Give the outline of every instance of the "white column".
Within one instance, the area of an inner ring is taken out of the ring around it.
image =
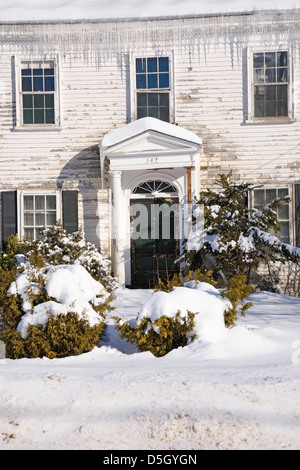
[[[110,171],[111,178],[112,200],[112,231],[113,251],[112,255],[113,261],[113,268],[114,274],[118,281],[122,286],[125,282],[124,250],[123,246],[123,242],[121,234],[122,230],[121,231],[122,199],[122,186],[121,181],[122,171]]]

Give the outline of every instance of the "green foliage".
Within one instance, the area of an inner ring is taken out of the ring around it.
[[[195,314],[188,311],[186,317],[181,316],[181,312],[179,310],[174,318],[163,316],[153,321],[144,318],[134,327],[127,323],[122,322],[119,317],[115,317],[116,327],[119,332],[121,337],[136,345],[140,351],[150,351],[154,356],[159,357],[164,356],[172,350],[186,345],[190,339],[192,342],[196,336],[193,332],[195,325]]]
[[[237,320],[239,315],[244,317],[247,310],[254,305],[250,302],[246,302],[246,300],[252,292],[252,288],[247,284],[247,280],[245,275],[240,274],[231,278],[226,287],[221,294],[222,298],[227,298],[231,303],[231,307],[227,308],[224,315],[225,323],[226,327],[234,326]]]
[[[10,238],[5,252],[0,253],[0,339],[6,343],[6,356],[12,359],[23,357],[39,357],[46,356],[50,358],[79,354],[91,350],[101,338],[105,328],[105,312],[111,309],[112,294],[105,300],[95,300],[96,304],[89,302],[91,306],[99,316],[99,322],[92,327],[86,318],[82,318],[75,312],[64,314],[53,315],[48,312],[48,321],[43,325],[29,325],[26,338],[22,337],[17,328],[24,314],[34,307],[50,300],[57,301],[49,296],[46,290],[45,285],[47,274],[52,267],[62,264],[80,264],[98,281],[108,289],[114,289],[114,280],[110,273],[110,263],[105,261],[94,245],[85,242],[80,232],[68,235],[60,224],[43,231],[44,239],[33,242],[21,242],[15,237]],[[15,288],[19,275],[26,275],[26,311],[24,311],[24,294],[20,295]],[[17,254],[22,263],[17,262]]]
[[[261,262],[265,263],[276,261],[284,262],[288,260],[299,262],[300,250],[292,249],[277,238],[269,234],[278,232],[279,226],[277,215],[277,210],[289,199],[285,198],[277,198],[259,211],[248,207],[247,201],[249,193],[258,187],[244,182],[239,184],[232,181],[232,172],[226,175],[220,175],[217,182],[219,189],[208,189],[202,193],[198,202],[204,209],[204,230],[202,246],[196,250],[185,250],[184,259],[188,270],[194,270],[201,268],[204,272],[211,268],[214,272],[214,278],[218,278],[226,285],[227,280],[237,274],[245,274],[249,282],[251,270],[256,270]]]
[[[170,279],[164,281],[159,278],[157,283],[154,288],[155,291],[159,291],[170,292],[172,291],[174,287],[181,287],[186,283],[192,280],[209,283],[209,284],[216,285],[216,281],[213,278],[213,270],[208,270],[203,273],[200,268],[193,272],[189,270],[185,276],[182,272],[176,274]]]
[[[79,263],[90,273],[92,277],[103,285],[107,290],[112,291],[115,287],[116,283],[111,274],[111,270],[110,261],[104,259],[96,247],[92,243],[85,241],[81,231],[75,232],[71,234],[67,233],[59,222],[57,224],[51,227],[43,229],[42,234],[44,239],[31,242],[23,241],[21,244],[22,251],[26,254],[26,257],[33,266],[40,268],[50,264],[51,265],[72,264]]]
[[[77,313],[70,312],[66,314],[50,315],[49,320],[44,328],[40,325],[29,325],[27,337],[24,340],[17,331],[12,329],[6,329],[1,336],[6,344],[6,351],[7,357],[14,359],[25,357],[30,358],[44,357],[53,358],[60,358],[73,355],[78,355],[90,351],[100,339],[104,332],[106,327],[104,321],[92,327],[86,319],[78,317]]]

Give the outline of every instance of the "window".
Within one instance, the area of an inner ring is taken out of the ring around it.
[[[44,195],[36,194],[24,194],[23,197],[23,236],[26,240],[31,241],[41,238],[41,229],[44,227],[49,227],[53,225],[57,222],[57,198],[55,194]]]
[[[136,115],[138,119],[144,117],[154,117],[169,122],[170,120],[170,64],[169,57],[149,57],[145,58],[136,58],[135,62],[136,80]]]
[[[270,203],[275,199],[280,197],[281,198],[289,196],[289,192],[288,188],[276,188],[274,189],[260,189],[254,190],[254,198],[253,205],[257,210],[262,209],[266,205]],[[277,217],[280,224],[280,231],[276,234],[280,240],[286,243],[290,243],[289,217],[289,202],[285,202],[277,211]]]
[[[57,103],[57,72],[55,60],[47,60],[43,61],[35,60],[30,61],[22,61],[19,63],[20,71],[20,104],[19,102],[20,115],[18,118],[18,124],[24,126],[52,126],[57,125],[58,120]]]
[[[288,117],[288,106],[289,100],[288,96],[289,78],[288,51],[279,51],[275,52],[257,52],[253,53],[253,70],[254,118],[269,118]]]

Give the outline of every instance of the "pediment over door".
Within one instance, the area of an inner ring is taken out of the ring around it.
[[[202,147],[202,141],[197,135],[181,127],[160,121],[154,118],[143,118],[107,133],[99,146],[100,152],[101,166],[103,169],[105,159],[109,160],[111,171],[116,170],[122,171],[140,169],[151,164],[151,168],[156,169],[170,167],[194,166],[195,155],[201,151]]]

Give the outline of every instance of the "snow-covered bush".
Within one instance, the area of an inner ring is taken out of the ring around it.
[[[244,274],[249,282],[251,272],[256,271],[261,263],[265,265],[275,262],[284,263],[288,261],[299,263],[300,257],[300,249],[284,243],[275,235],[279,228],[277,213],[282,204],[287,202],[288,198],[277,198],[260,210],[250,209],[246,202],[250,192],[259,187],[245,182],[238,184],[231,180],[231,172],[227,175],[221,175],[217,183],[220,189],[210,189],[203,191],[198,202],[204,209],[204,228],[203,233],[193,233],[194,239],[198,237],[200,242],[192,245],[186,244],[186,249],[181,261],[185,261],[187,269],[192,270],[200,268],[204,270],[213,269],[215,277],[226,283],[233,275]]]
[[[152,321],[145,317],[140,322],[133,326],[126,322],[122,322],[119,318],[115,318],[116,322],[116,326],[120,333],[121,337],[136,345],[140,351],[150,351],[154,356],[159,357],[163,356],[172,350],[185,345],[196,336],[192,333],[195,325],[194,320],[195,314],[188,311],[184,318],[178,310],[175,315],[171,317],[164,315]]]
[[[162,356],[174,349],[188,345],[197,339],[205,342],[217,337],[224,335],[225,326],[224,319],[225,310],[231,306],[229,299],[223,299],[217,289],[208,283],[193,280],[180,287],[175,287],[170,291],[155,291],[145,303],[134,322],[128,322],[116,317],[116,326],[122,337],[135,344],[140,351],[149,351],[156,356]]]
[[[26,254],[27,259],[34,265],[39,267],[44,266],[49,264],[53,265],[68,264],[81,264],[91,274],[93,278],[100,282],[107,290],[112,291],[117,285],[115,280],[111,274],[111,261],[103,258],[98,249],[91,243],[86,241],[80,231],[69,234],[65,231],[60,223],[55,225],[42,231],[43,239],[32,242],[22,242],[22,246],[23,250]]]
[[[110,267],[92,245],[85,242],[79,234],[68,236],[59,225],[45,232],[45,240],[28,243],[15,243],[15,239],[9,243],[7,253],[0,256],[0,339],[6,343],[6,356],[11,358],[28,357],[60,357],[78,354],[88,351],[97,344],[105,330],[105,311],[109,309],[112,295],[109,291],[114,288],[114,281],[110,274]],[[98,279],[104,279],[107,289]],[[99,269],[95,266],[99,261]]]

